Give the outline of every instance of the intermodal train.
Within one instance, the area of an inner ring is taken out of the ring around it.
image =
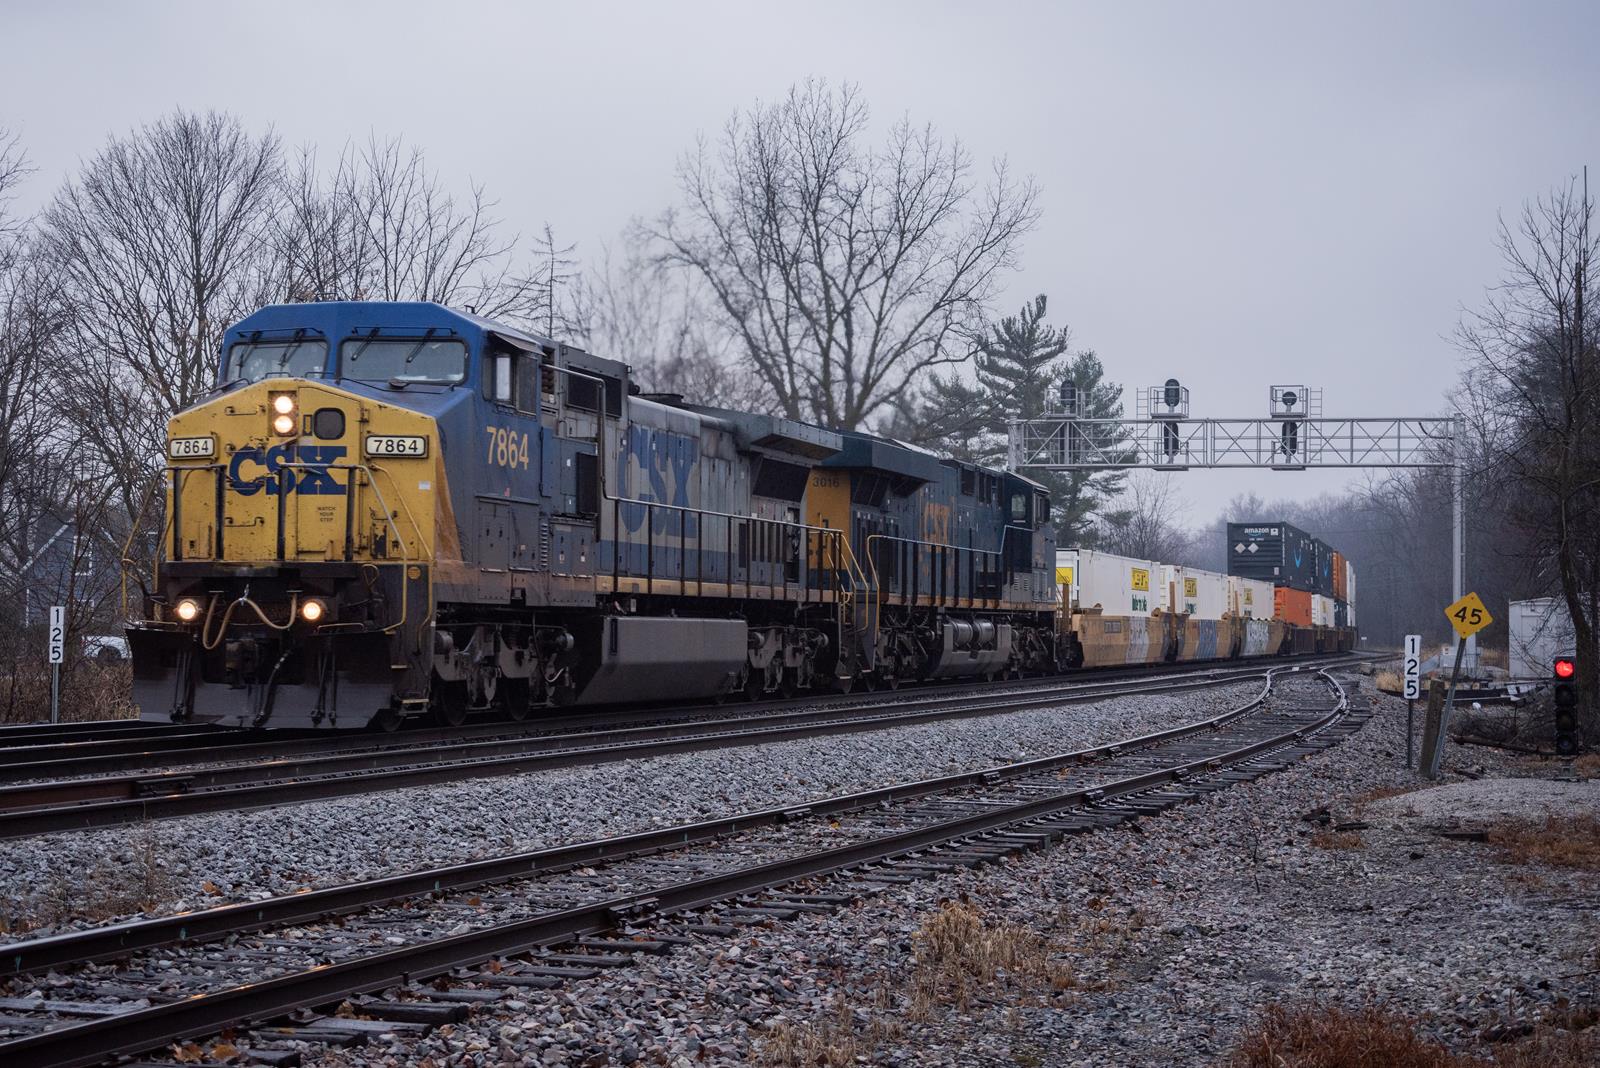
[[[146,721],[307,728],[393,727],[422,716],[452,726],[478,714],[520,720],[548,707],[897,686],[901,681],[1051,672],[1116,661],[1275,653],[1295,647],[1289,629],[1248,642],[1243,618],[1209,643],[1189,644],[1190,613],[1147,612],[1136,656],[1129,622],[1118,639],[1114,611],[1077,603],[1074,584],[1059,585],[1049,495],[1038,482],[865,433],[824,429],[787,418],[712,408],[638,391],[625,364],[459,310],[418,302],[318,302],[266,306],[226,331],[215,390],[168,422],[164,510],[154,574],[140,576],[144,607],[128,630],[136,700]]]

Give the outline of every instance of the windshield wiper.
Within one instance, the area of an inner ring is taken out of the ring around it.
[[[287,374],[290,358],[304,342],[304,337],[306,332],[303,328],[296,331],[290,344],[286,346],[283,354],[277,362],[277,370]]]
[[[435,332],[437,328],[429,328],[408,354],[403,361],[405,365],[409,366],[420,353],[427,344]]]

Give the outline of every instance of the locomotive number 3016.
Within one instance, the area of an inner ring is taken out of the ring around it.
[[[488,437],[487,446],[486,464],[494,464],[499,466],[528,468],[530,463],[530,446],[528,434],[497,427],[484,427]]]

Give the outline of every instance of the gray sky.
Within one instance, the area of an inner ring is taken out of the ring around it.
[[[859,82],[879,121],[905,114],[963,139],[979,160],[1000,155],[1041,184],[1044,216],[1003,299],[1007,310],[1041,290],[1081,345],[1097,349],[1115,380],[1138,387],[1176,375],[1192,388],[1194,414],[1264,414],[1269,382],[1323,384],[1329,416],[1437,411],[1459,365],[1448,338],[1460,311],[1498,277],[1495,217],[1578,171],[1600,143],[1600,65],[1594,58],[1600,11],[1595,3],[1235,4],[808,3],[498,4],[460,2],[53,3],[0,0],[6,43],[0,71],[0,125],[19,130],[37,170],[21,206],[34,209],[106,139],[175,108],[230,110],[256,130],[273,126],[289,146],[315,143],[331,155],[348,139],[404,134],[450,182],[484,181],[509,226],[529,235],[548,219],[560,238],[591,254],[636,215],[653,215],[675,199],[674,161],[702,133],[714,135],[729,113],[809,75]],[[1238,490],[1301,497],[1343,485],[1345,474],[1189,473],[1181,485],[1198,522]]]

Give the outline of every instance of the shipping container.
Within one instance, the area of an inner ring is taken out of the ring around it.
[[[1231,524],[1227,526],[1227,574],[1270,582],[1274,585],[1309,591],[1313,589],[1317,574],[1316,541],[1304,532],[1288,524],[1270,523]]]
[[[1333,570],[1334,550],[1321,540],[1314,540],[1315,569],[1312,591],[1330,598],[1334,597]]]
[[[1312,625],[1312,595],[1309,591],[1278,585],[1274,590],[1274,618],[1299,627],[1308,627]]]
[[[1218,572],[1162,565],[1162,607],[1176,614],[1185,614],[1197,619],[1220,620],[1229,607],[1229,577]]]
[[[1058,550],[1056,564],[1059,577],[1065,573],[1064,585],[1069,588],[1068,605],[1073,611],[1097,607],[1107,616],[1149,616],[1161,607],[1160,566],[1157,562],[1125,557],[1090,549]]]
[[[1312,598],[1312,625],[1319,627],[1334,627],[1334,602],[1332,598],[1319,594],[1313,593]]]
[[[1271,619],[1274,614],[1272,582],[1236,576],[1228,576],[1229,590],[1229,611],[1240,618]]]
[[[1346,561],[1343,555],[1336,550],[1332,552],[1332,596],[1337,601],[1348,601],[1348,595],[1346,584]]]
[[[1346,559],[1345,564],[1346,571],[1345,590],[1345,601],[1353,607],[1356,602],[1356,578],[1353,563]]]
[[[1334,626],[1340,628],[1345,628],[1349,626],[1349,618],[1348,605],[1343,600],[1334,600],[1333,609]]]

